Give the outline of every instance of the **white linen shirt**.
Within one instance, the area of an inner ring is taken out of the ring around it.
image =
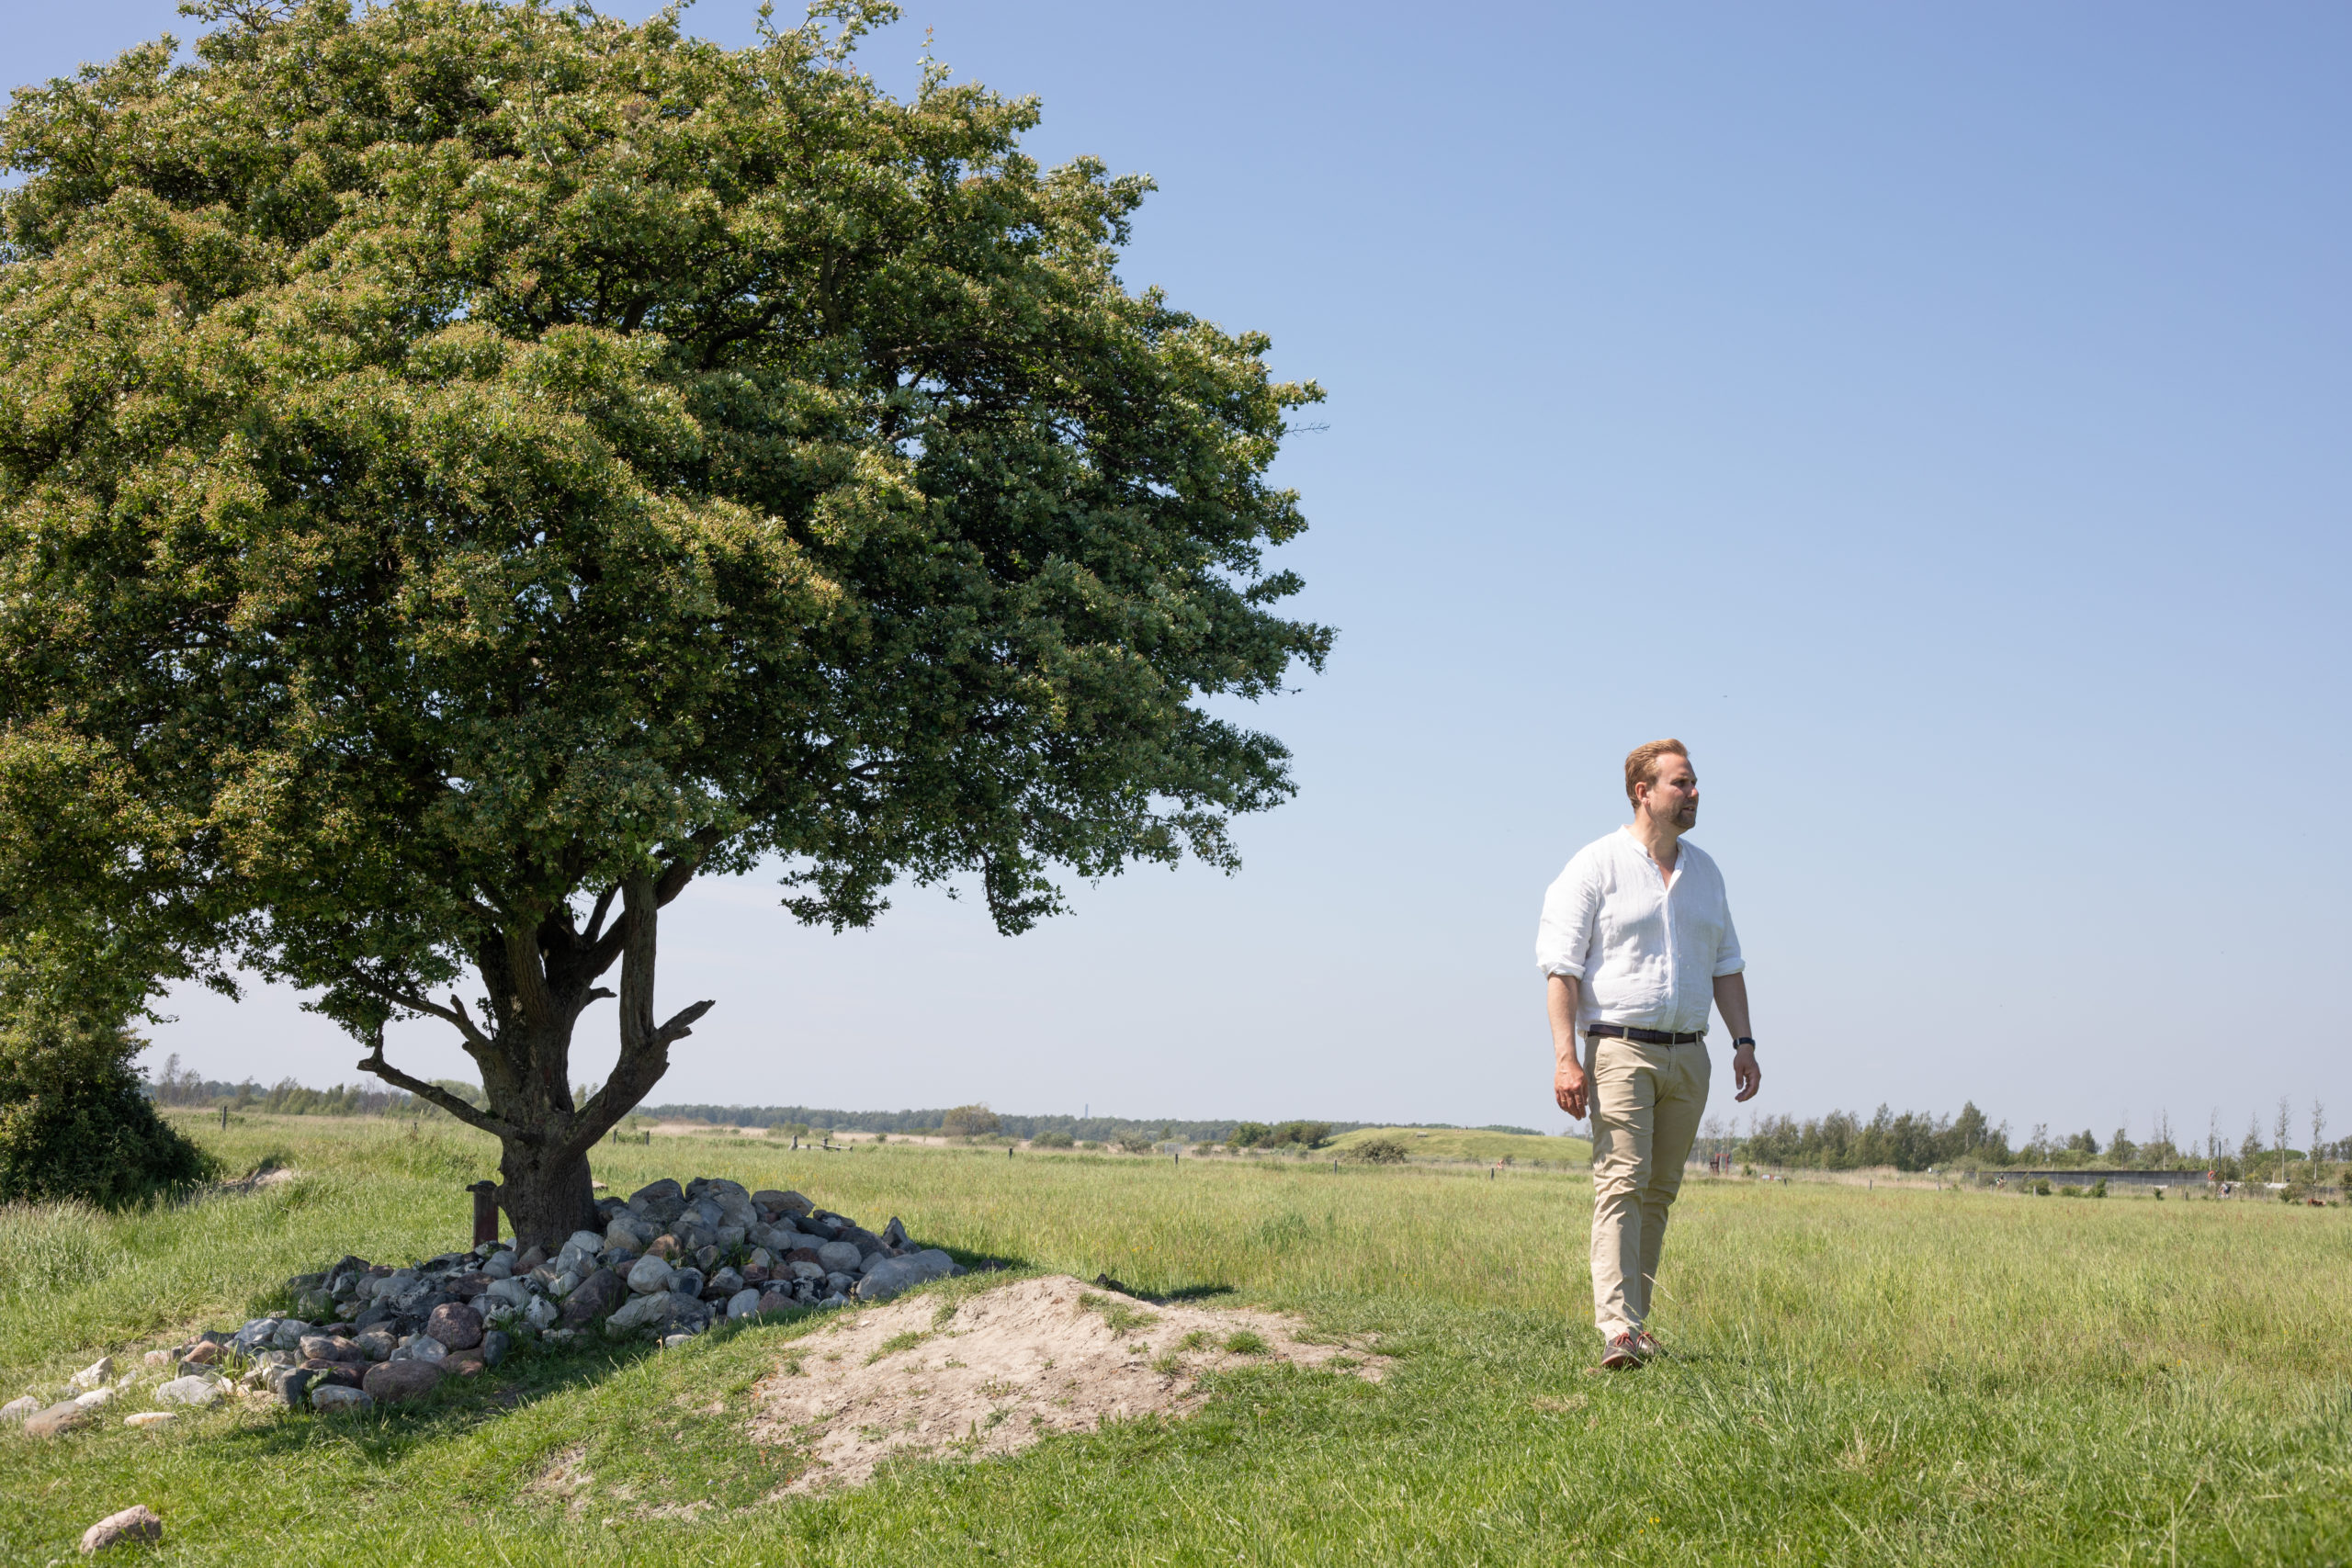
[[[1670,885],[1630,829],[1621,829],[1578,851],[1544,895],[1536,943],[1537,963],[1544,973],[1578,978],[1577,1033],[1599,1022],[1677,1032],[1703,1032],[1709,1025],[1713,979],[1745,968],[1720,873],[1711,857],[1686,840],[1680,842]]]

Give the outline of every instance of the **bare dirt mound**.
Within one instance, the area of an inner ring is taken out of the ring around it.
[[[804,1449],[813,1461],[783,1491],[808,1493],[862,1483],[882,1461],[899,1456],[972,1458],[1016,1452],[1053,1431],[1094,1430],[1104,1419],[1190,1413],[1203,1399],[1198,1380],[1204,1371],[1272,1364],[1327,1367],[1376,1382],[1388,1361],[1362,1344],[1306,1340],[1305,1325],[1271,1313],[1153,1303],[1061,1275],[1016,1282],[950,1303],[922,1297],[860,1313],[796,1344],[784,1367],[754,1387],[753,1439]]]

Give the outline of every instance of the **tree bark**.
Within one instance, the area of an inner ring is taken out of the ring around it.
[[[536,1244],[552,1256],[573,1232],[587,1228],[601,1235],[605,1228],[594,1205],[589,1161],[580,1155],[559,1159],[542,1152],[548,1146],[508,1142],[503,1149],[499,1199],[514,1232],[517,1247],[526,1250]]]

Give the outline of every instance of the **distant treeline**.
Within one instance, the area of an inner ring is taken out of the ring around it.
[[[742,1126],[806,1126],[815,1131],[912,1134],[941,1134],[950,1114],[968,1108],[956,1107],[890,1111],[788,1106],[751,1107],[705,1104],[665,1104],[641,1107],[637,1114],[648,1117]],[[1208,1121],[1100,1116],[1026,1115],[994,1111],[1000,1135],[1027,1140],[1050,1132],[1078,1139],[1110,1143],[1136,1135],[1194,1143],[1228,1142],[1238,1131],[1261,1125],[1235,1119]],[[1453,1124],[1332,1122],[1320,1124],[1327,1138],[1370,1126],[1407,1125],[1448,1130]],[[1497,1125],[1477,1130],[1532,1134],[1533,1129]]]
[[[955,1107],[895,1111],[856,1111],[799,1106],[735,1106],[707,1104],[664,1104],[640,1107],[637,1114],[651,1118],[743,1126],[806,1126],[816,1132],[854,1132],[893,1134],[940,1134]],[[1106,1116],[1026,1115],[995,1111],[997,1134],[1026,1140],[1046,1133],[1065,1134],[1075,1140],[1111,1142],[1136,1135],[1193,1143],[1226,1141],[1241,1123],[1238,1119],[1210,1121],[1125,1118]],[[1372,1123],[1329,1122],[1334,1134]]]
[[[308,1088],[289,1077],[266,1087],[252,1078],[237,1082],[209,1079],[183,1067],[174,1054],[149,1084],[149,1093],[161,1105],[301,1115],[379,1115],[438,1117],[447,1113],[406,1092],[357,1084],[323,1089]],[[992,1113],[990,1133],[1024,1141],[1046,1133],[1106,1143],[1140,1138],[1201,1143],[1235,1141],[1250,1145],[1308,1145],[1368,1126],[1405,1125],[1436,1130],[1454,1128],[1449,1123],[1285,1122],[1275,1128],[1238,1119],[1209,1121]],[[704,1104],[663,1104],[638,1107],[632,1118],[699,1122],[720,1125],[808,1128],[815,1133],[940,1134],[950,1117],[975,1110],[969,1107],[889,1111],[854,1111],[800,1106],[743,1106]],[[486,1101],[479,1086],[455,1079],[435,1079],[436,1085],[480,1107]],[[1496,1124],[1476,1130],[1532,1134],[1535,1129]],[[583,1101],[598,1086],[576,1087],[575,1100]],[[1309,1140],[1296,1134],[1311,1126],[1318,1135]],[[961,1122],[953,1133],[967,1130]]]
[[[181,1067],[175,1053],[147,1087],[157,1104],[175,1107],[227,1107],[232,1111],[277,1114],[345,1116],[356,1115],[438,1117],[447,1113],[404,1091],[362,1084],[338,1085],[324,1089],[307,1087],[288,1077],[267,1088],[250,1078],[238,1082],[208,1079]],[[479,1087],[456,1080],[434,1080],[477,1106],[484,1101]]]
[[[1718,1148],[1750,1165],[1838,1169],[1891,1167],[1905,1171],[1962,1167],[2087,1168],[2213,1172],[2229,1180],[2287,1165],[2352,1160],[2352,1139],[2316,1143],[2310,1152],[2286,1145],[2283,1126],[2267,1138],[2256,1124],[2234,1145],[2210,1132],[2202,1146],[2180,1144],[2162,1113],[2146,1142],[2135,1142],[2120,1128],[2103,1143],[2090,1130],[2054,1135],[2040,1124],[2023,1144],[2012,1148],[2007,1122],[1995,1125],[1970,1101],[1956,1117],[1911,1112],[1897,1114],[1883,1104],[1868,1121],[1844,1111],[1801,1122],[1791,1116],[1756,1118],[1747,1136],[1714,1137]]]

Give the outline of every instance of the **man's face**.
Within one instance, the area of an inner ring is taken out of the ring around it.
[[[1668,752],[1657,760],[1657,781],[1644,791],[1642,807],[1655,819],[1671,824],[1679,831],[1687,831],[1695,825],[1699,794],[1695,773],[1687,758]]]

